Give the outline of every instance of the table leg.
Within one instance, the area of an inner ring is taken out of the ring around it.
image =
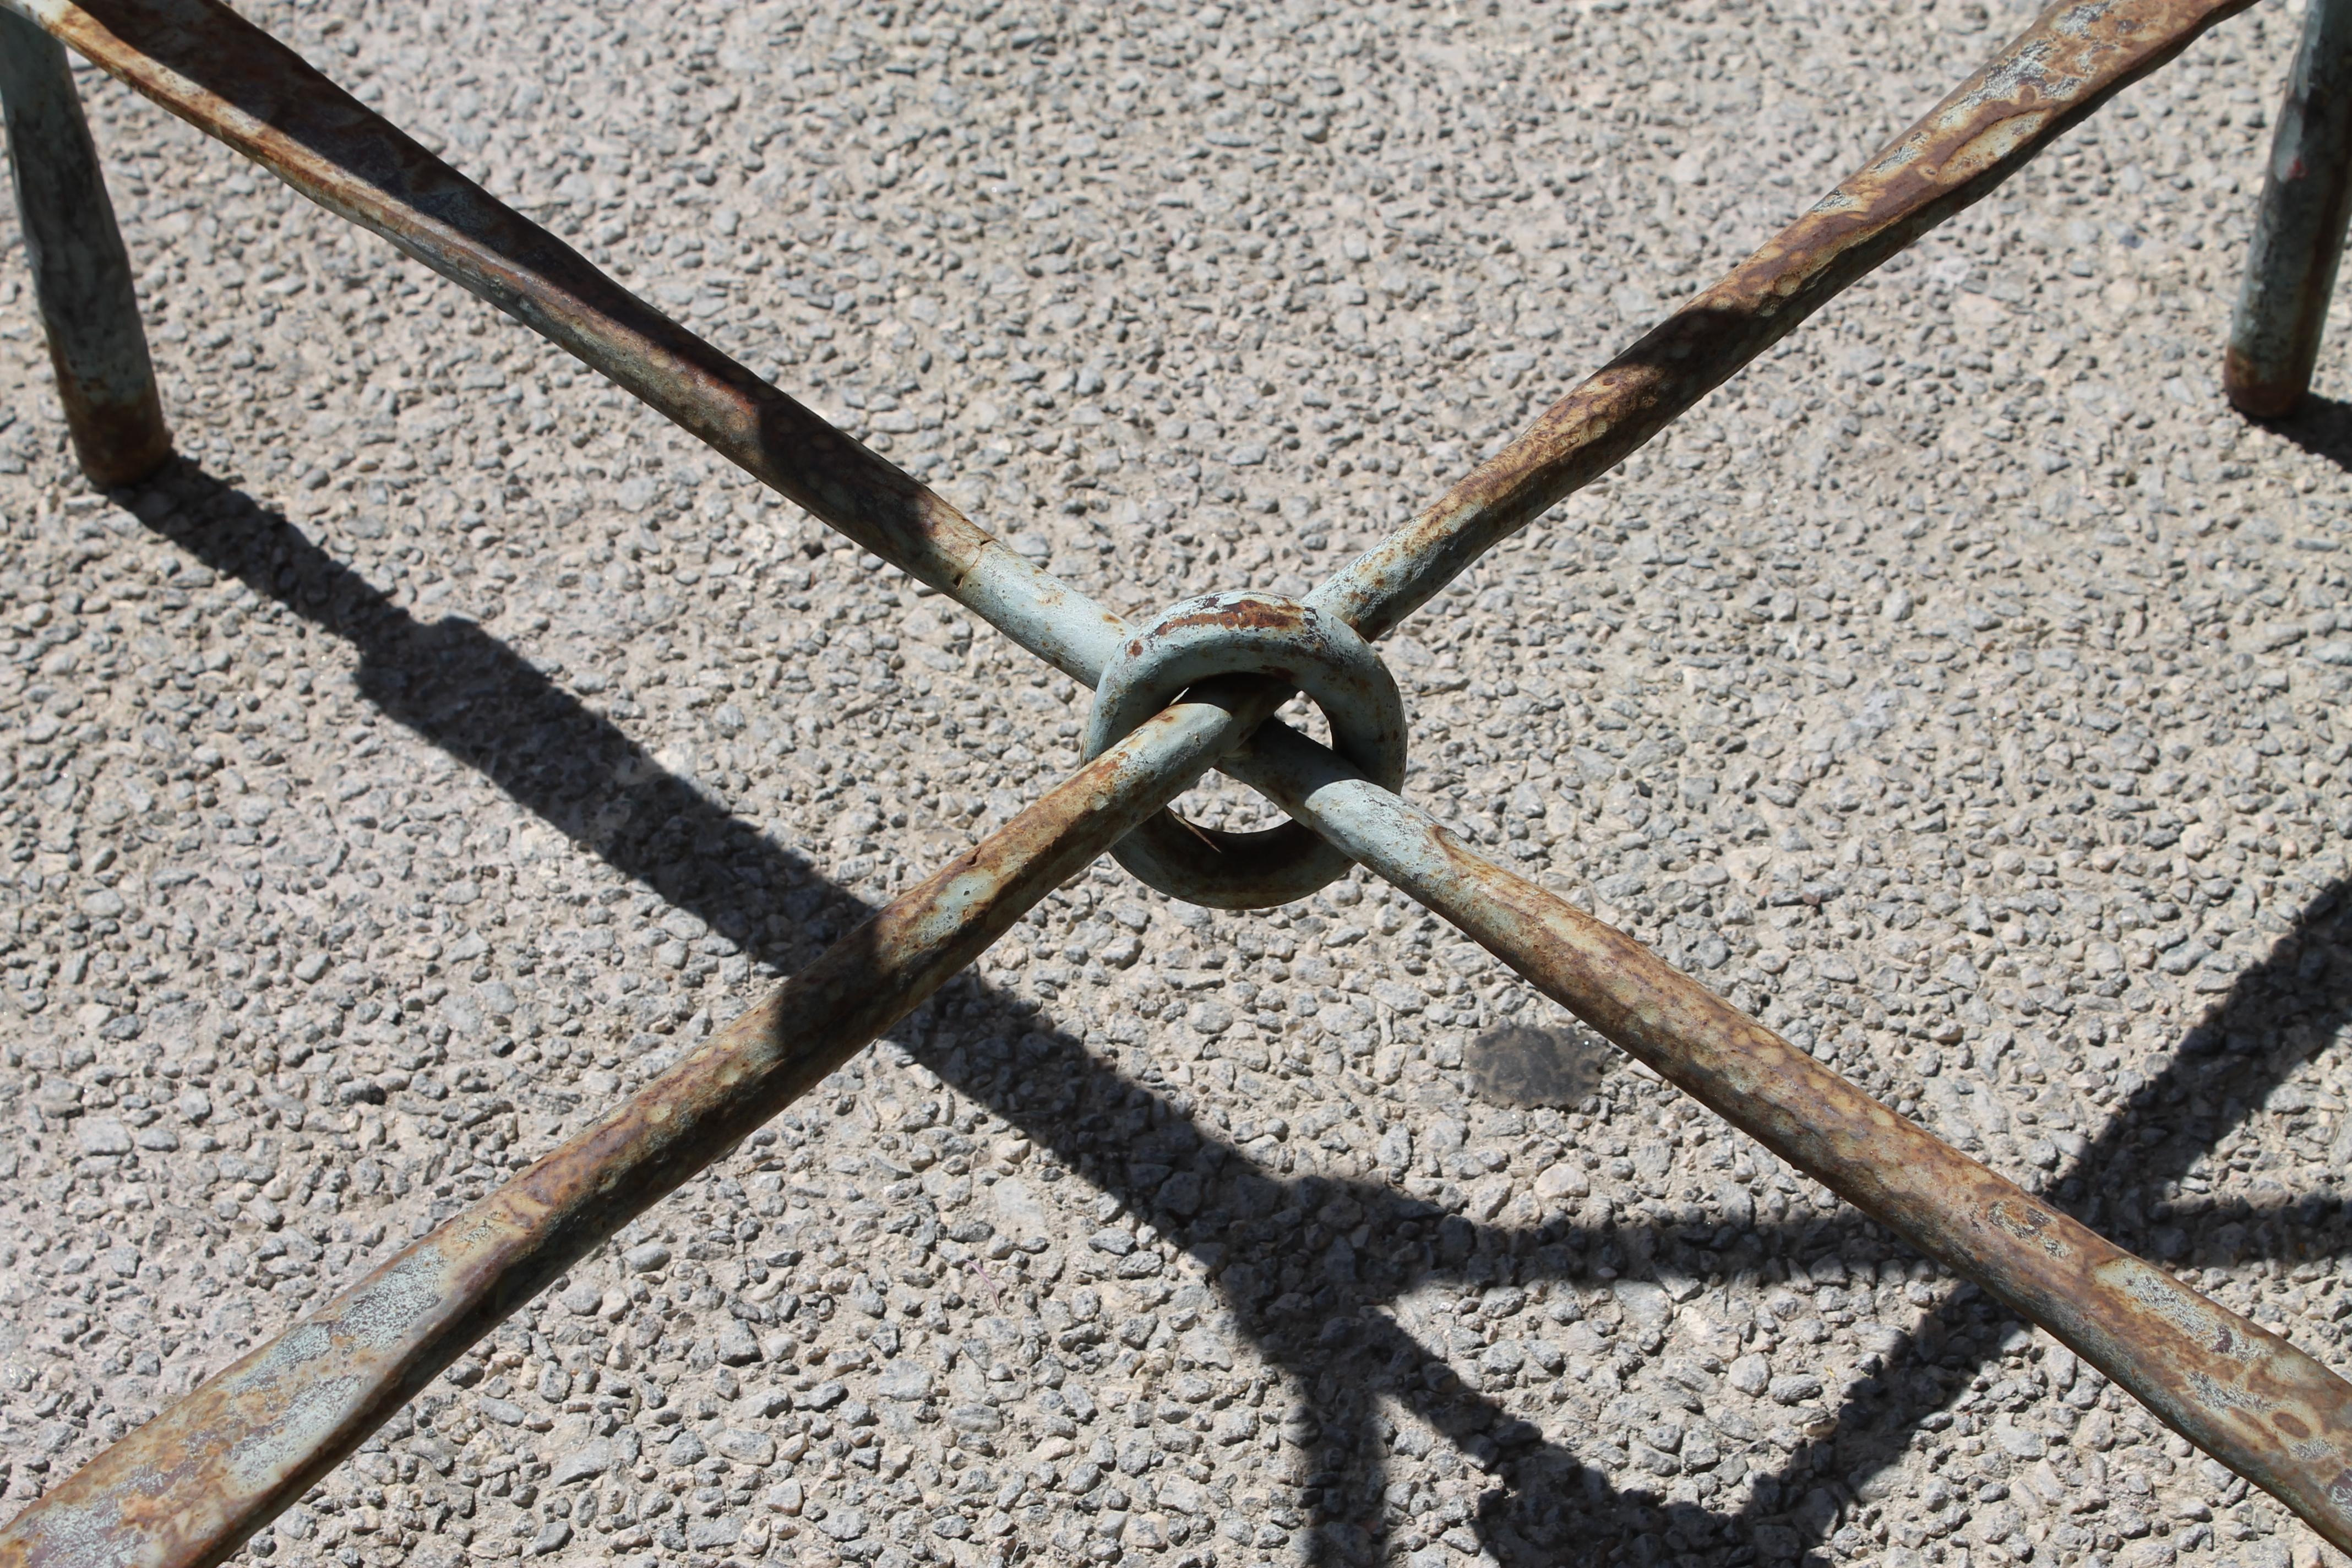
[[[2308,391],[2352,208],[2352,0],[2309,0],[2303,35],[2276,128],[2262,202],[2224,363],[2224,386],[2231,402],[2242,413],[2263,419],[2290,414]]]
[[[0,90],[19,214],[59,395],[80,465],[93,484],[109,487],[136,482],[159,469],[172,453],[132,282],[129,259],[62,47],[35,25],[0,8]]]

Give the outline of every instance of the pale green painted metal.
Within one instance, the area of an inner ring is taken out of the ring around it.
[[[2281,417],[2293,412],[2309,392],[2352,210],[2352,0],[2308,0],[2302,36],[2281,109],[2224,363],[2225,394],[2241,411],[2259,418]]]
[[[1624,936],[1476,855],[1391,789],[1267,716],[1289,695],[1285,681],[1223,677],[1158,716],[865,927],[627,1106],[103,1455],[0,1531],[0,1563],[215,1563],[336,1461],[435,1371],[578,1256],[911,1006],[1054,886],[1215,764],[1265,792],[1316,834],[1452,920],[1553,997],[1774,1150],[2055,1334],[2207,1451],[2280,1498],[2336,1544],[2352,1549],[2352,1389],[2307,1355],[2200,1297],[1904,1121]],[[572,350],[763,479],[1092,687],[1133,632],[1121,617],[1016,555],[936,496],[665,318],[431,156],[215,0],[0,0],[29,15],[134,86]],[[1847,283],[2010,174],[2046,141],[2242,4],[2242,0],[2094,0],[2055,6],[1961,89],[1777,239],[1571,395],[1517,442],[1311,601],[1367,637],[1387,630],[1497,539],[1630,451]],[[266,86],[274,118],[255,121],[223,87]]]
[[[132,271],[63,47],[51,36],[17,16],[0,10],[0,92],[18,212],[58,391],[79,464],[92,482],[104,488],[131,483],[152,475],[172,454],[132,280]]]
[[[1258,675],[1298,686],[1324,710],[1337,752],[1388,790],[1402,788],[1407,768],[1407,730],[1401,693],[1374,649],[1345,624],[1286,596],[1255,590],[1217,592],[1176,603],[1125,644],[1098,683],[1085,737],[1085,755],[1091,759],[1194,683],[1220,675]],[[1111,853],[1134,877],[1174,898],[1212,907],[1256,908],[1294,901],[1347,874],[1352,863],[1338,847],[1293,823],[1250,832],[1203,829],[1160,812],[1119,842]]]

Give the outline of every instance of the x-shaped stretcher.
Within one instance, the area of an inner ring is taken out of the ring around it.
[[[129,274],[59,43],[574,353],[754,476],[1095,691],[1084,768],[864,924],[610,1114],[108,1449],[0,1530],[0,1564],[215,1563],[294,1501],[472,1343],[592,1250],[919,1005],[1049,892],[1106,852],[1172,897],[1227,908],[1299,899],[1360,862],[1444,917],[1606,1037],[1876,1220],[2051,1332],[2192,1441],[2352,1551],[2352,1384],[1905,1120],[1618,931],[1479,855],[1397,792],[1406,774],[1403,706],[1372,645],[1492,547],[1616,463],[1856,279],[1997,185],[2053,139],[2249,0],[2064,0],[1916,124],[1714,286],[1692,299],[1393,534],[1299,601],[1250,590],[1205,595],[1136,626],[1017,553],[907,474],[636,298],[215,0],[0,0],[0,82],[41,305],[77,449],[94,480],[120,485],[147,475],[170,456]],[[2344,226],[2352,0],[2312,0],[2227,364],[2231,395],[2251,412],[2279,413],[2307,385]],[[1261,834],[1202,830],[1165,809],[1211,767],[1259,789],[1291,817]],[[1272,716],[1300,689],[1323,707],[1335,742],[1327,749]]]

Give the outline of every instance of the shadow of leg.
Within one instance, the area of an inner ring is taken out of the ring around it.
[[[2306,393],[2295,411],[2284,418],[2260,422],[2306,452],[2325,459],[2347,471],[2352,471],[2352,404],[2315,393]]]
[[[223,577],[234,577],[352,646],[358,654],[357,688],[375,708],[480,773],[569,837],[765,962],[785,968],[804,961],[866,910],[816,880],[809,865],[698,788],[658,765],[636,742],[481,626],[460,617],[423,623],[317,545],[289,521],[193,466],[182,463],[151,491],[174,502],[155,528]]]
[[[2185,1239],[2157,1217],[2176,1196],[2174,1184],[2221,1150],[2296,1068],[2336,1039],[2352,1017],[2352,886],[2340,880],[2322,889],[2263,961],[2242,973],[2215,1007],[2186,1034],[2169,1062],[2131,1097],[2126,1109],[2059,1179],[2059,1193],[2076,1194],[2076,1210],[2086,1222],[2103,1226],[2120,1242],[2168,1263],[2180,1260]],[[2282,1207],[2293,1198],[2276,1179],[2256,1174],[2247,1183],[2227,1182],[2231,1196],[2259,1206]],[[2339,1169],[2352,1155],[2352,1142],[2341,1139],[2328,1158]]]
[[[2338,1257],[2347,1240],[2339,1209],[2334,1225],[2320,1225],[2336,1206],[2324,1194],[2294,1200],[2275,1178],[2253,1177],[2248,1194],[2225,1194],[2232,1178],[2216,1170],[2217,1204],[2194,1210],[2179,1206],[2174,1183],[2227,1146],[2295,1068],[2336,1038],[2352,1018],[2352,889],[2341,880],[2320,890],[2264,961],[2243,973],[2212,1010],[2186,1034],[2172,1058],[2055,1183],[2079,1215],[2128,1248],[2182,1266],[2189,1261],[2218,1268],[2249,1255],[2265,1258]],[[1971,1286],[1964,1286],[1883,1358],[1888,1368],[1867,1395],[1851,1392],[1830,1435],[1793,1455],[1782,1476],[1833,1475],[1851,1498],[1899,1457],[1911,1428],[1939,1409],[1987,1422],[2000,1404],[1979,1399],[1974,1384],[2024,1344],[2024,1327]],[[1781,1543],[1807,1551],[1826,1541],[1838,1518],[1836,1491],[1776,1521],[1769,1512],[1784,1501],[1759,1489],[1746,1514],[1771,1528],[1792,1531]],[[1983,1486],[2006,1489],[2043,1437],[2029,1429],[2011,1454],[1990,1448],[1979,1478]],[[2044,1399],[2043,1424],[2071,1426],[2085,1401]],[[2352,1153],[2352,1119],[2332,1149],[2310,1151],[2338,1170]],[[2074,1549],[2105,1544],[2100,1531],[2074,1526]]]

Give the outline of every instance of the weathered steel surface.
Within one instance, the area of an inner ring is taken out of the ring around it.
[[[1616,464],[1845,288],[1946,218],[1985,195],[2051,141],[2251,0],[2070,0],[2053,6],[1979,72],[1794,223],[1594,374],[1410,522],[1316,591],[1310,599],[1376,641],[1498,542]]]
[[[1887,1110],[1622,936],[1471,853],[1394,795],[1266,716],[1299,673],[1268,655],[1269,677],[1223,678],[1149,722],[967,857],[891,907],[627,1107],[95,1461],[0,1533],[0,1562],[211,1563],[288,1503],[453,1356],[621,1224],[774,1111],[975,955],[1039,895],[1161,806],[1255,727],[1255,738],[1226,763],[1318,833],[1444,913],[1551,994],[1782,1155],[2064,1339],[2189,1437],[2279,1496],[2339,1545],[2352,1546],[2352,1391],[2311,1360],[2120,1251]],[[571,350],[851,537],[949,593],[1089,685],[1118,658],[1126,623],[1005,549],[919,484],[620,289],[564,246],[496,202],[212,0],[0,0],[49,27],[136,87]],[[2007,175],[2050,138],[2242,4],[2099,0],[2056,8],[1898,143],[1706,295],[1660,326],[1403,531],[1318,593],[1314,604],[1371,636],[1383,632],[1493,542],[1625,454],[1859,275]]]
[[[1343,623],[1280,595],[1228,591],[1180,601],[1126,643],[1099,681],[1086,734],[1086,755],[1096,755],[1196,681],[1221,675],[1257,674],[1302,689],[1321,707],[1330,724],[1335,750],[1387,788],[1401,788],[1407,770],[1407,734],[1401,694],[1375,650]],[[1113,855],[1138,879],[1174,898],[1215,908],[1265,908],[1305,897],[1350,870],[1349,858],[1294,822],[1249,833],[1204,828],[1162,811],[1113,847]]]
[[[1352,773],[1341,761],[1289,731],[1265,726],[1226,765],[1319,833],[1455,924],[1550,997],[1798,1168],[2064,1342],[2200,1447],[2277,1497],[2339,1548],[2352,1549],[2352,1387],[2308,1354],[2207,1299],[1905,1120],[1620,931],[1479,856],[1418,808]]]
[[[1091,687],[1129,630],[1118,615],[1006,547],[927,488],[631,294],[560,240],[506,206],[215,0],[0,0],[37,20],[135,89],[268,167],[320,205],[372,230],[560,344],[851,538],[960,601],[1039,656]],[[2008,176],[2044,143],[2249,0],[2089,0],[2055,7],[1896,142],[1716,286],[1639,341],[1405,528],[1318,591],[1311,602],[1375,640],[1495,542],[1630,452],[1848,284]]]
[[[189,1568],[218,1562],[304,1492],[469,1345],[626,1223],[789,1104],[969,963],[1041,898],[1180,791],[1271,710],[1260,684],[1226,681],[1164,711],[925,882],[890,904],[609,1116],[107,1450],[0,1531],[0,1564],[11,1568]]]
[[[1622,934],[1475,854],[1422,812],[1279,722],[1258,723],[1281,693],[1264,680],[1219,679],[1146,724],[982,845],[881,913],[621,1110],[105,1453],[0,1531],[0,1564],[179,1565],[215,1563],[295,1499],[460,1352],[594,1246],[801,1093],[973,958],[1037,900],[1248,736],[1226,764],[1327,838],[1454,921],[1553,998],[1780,1155],[2058,1336],[2191,1440],[2280,1498],[2332,1542],[2352,1547],[2352,1389],[2301,1352],[2221,1308],[1906,1121]]]
[[[370,230],[555,342],[857,542],[955,597],[1026,647],[1089,685],[1097,684],[1133,633],[1122,617],[1009,550],[935,493],[614,282],[561,240],[498,201],[268,36],[213,0],[0,0],[24,11],[131,86],[268,168],[320,205]],[[1136,837],[1135,855],[1197,868],[1220,903],[1247,908],[1301,896],[1344,868],[1344,861],[1294,825],[1247,836],[1196,827],[1163,815]]]
[[[786,1103],[975,955],[1032,903],[1215,761],[1280,694],[1235,679],[1160,715],[977,849],[895,904],[625,1108],[96,1460],[0,1534],[0,1563],[192,1563],[215,1562],[310,1485],[459,1352],[604,1238]],[[2309,1358],[2130,1256],[1901,1119],[1624,936],[1471,852],[1424,815],[1294,731],[1267,722],[1227,764],[1322,835],[1455,922],[1554,998],[1782,1156],[2053,1332],[2205,1449],[2277,1495],[2334,1542],[2352,1543],[2352,1391]]]
[[[2291,414],[2309,389],[2352,212],[2352,0],[2309,0],[2302,36],[2275,130],[2268,172],[2224,362],[2224,389],[2232,405],[2250,416],[2267,419]]]
[[[1125,630],[1117,616],[1010,550],[925,486],[620,286],[563,242],[497,200],[217,0],[2,0],[152,100],[268,168],[325,208],[370,230],[557,343],[761,479],[911,575],[958,597],[1030,650],[1091,686]]]
[[[140,91],[268,167],[311,199],[373,231],[564,347],[861,544],[948,594],[1048,661],[1092,687],[1130,631],[1118,615],[1010,550],[929,489],[623,289],[560,240],[499,202],[216,0],[0,0],[33,17]],[[1375,639],[1496,542],[1622,457],[1846,285],[2011,173],[2039,146],[2248,0],[2095,0],[2055,8],[1890,149],[1698,300],[1661,324],[1396,535],[1317,591],[1310,602]]]
[[[17,205],[57,385],[79,465],[91,481],[102,488],[131,483],[150,476],[170,458],[172,450],[132,284],[132,273],[64,51],[54,39],[20,17],[0,11],[0,89]]]

